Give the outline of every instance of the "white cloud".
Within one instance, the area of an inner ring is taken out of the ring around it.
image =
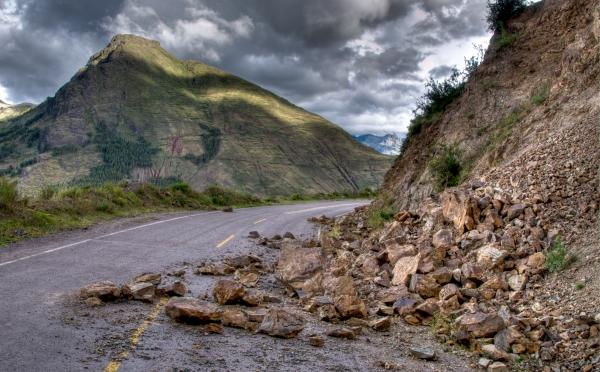
[[[160,15],[151,7],[144,6],[137,0],[130,0],[121,13],[114,17],[108,17],[103,24],[103,28],[107,31],[114,34],[121,33],[131,33],[159,40],[164,47],[179,55],[193,55],[197,58],[206,59],[212,62],[218,62],[220,58],[218,49],[232,44],[236,38],[249,38],[254,28],[252,19],[244,15],[232,21],[227,21],[214,11],[199,5],[190,4],[185,10],[186,18],[178,19],[169,22],[162,19]]]

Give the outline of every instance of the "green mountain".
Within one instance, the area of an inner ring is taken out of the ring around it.
[[[0,99],[0,122],[9,120],[20,115],[34,107],[34,105],[28,103],[24,103],[16,105],[11,105],[4,102]]]
[[[353,190],[379,186],[393,159],[358,143],[345,131],[321,117],[300,108],[264,89],[240,78],[199,62],[178,60],[161,48],[158,42],[131,35],[118,35],[51,98],[16,119],[0,122],[0,174],[18,178],[23,189],[35,189],[45,184],[96,183],[126,179],[137,181],[173,177],[182,178],[196,188],[217,184],[263,195],[275,195]]]

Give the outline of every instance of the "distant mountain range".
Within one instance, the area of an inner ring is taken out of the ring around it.
[[[400,151],[405,136],[404,132],[400,134],[388,134],[380,136],[371,134],[360,135],[354,137],[357,141],[376,150],[377,152],[388,155],[398,155]]]

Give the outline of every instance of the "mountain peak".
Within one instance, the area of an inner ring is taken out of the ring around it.
[[[136,57],[145,59],[146,56],[152,59],[152,53],[167,54],[158,41],[145,38],[140,36],[129,34],[118,34],[113,37],[107,46],[92,56],[88,62],[88,65],[96,65],[109,60],[111,57],[115,57],[124,54],[131,55],[135,55]]]

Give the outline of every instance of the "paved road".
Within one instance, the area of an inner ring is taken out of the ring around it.
[[[325,214],[330,216],[344,214],[367,201],[340,201],[242,209],[237,210],[233,213],[211,212],[158,216],[152,219],[129,221],[107,224],[87,230],[62,234],[0,249],[0,371],[63,371],[84,369],[102,370],[108,361],[87,355],[96,339],[87,335],[85,327],[69,326],[62,317],[65,296],[71,295],[84,285],[94,281],[107,279],[122,282],[143,271],[159,271],[168,266],[250,249],[252,245],[246,238],[248,231],[257,230],[267,236],[288,231],[305,236],[315,233],[315,227],[306,221],[307,217]]]

